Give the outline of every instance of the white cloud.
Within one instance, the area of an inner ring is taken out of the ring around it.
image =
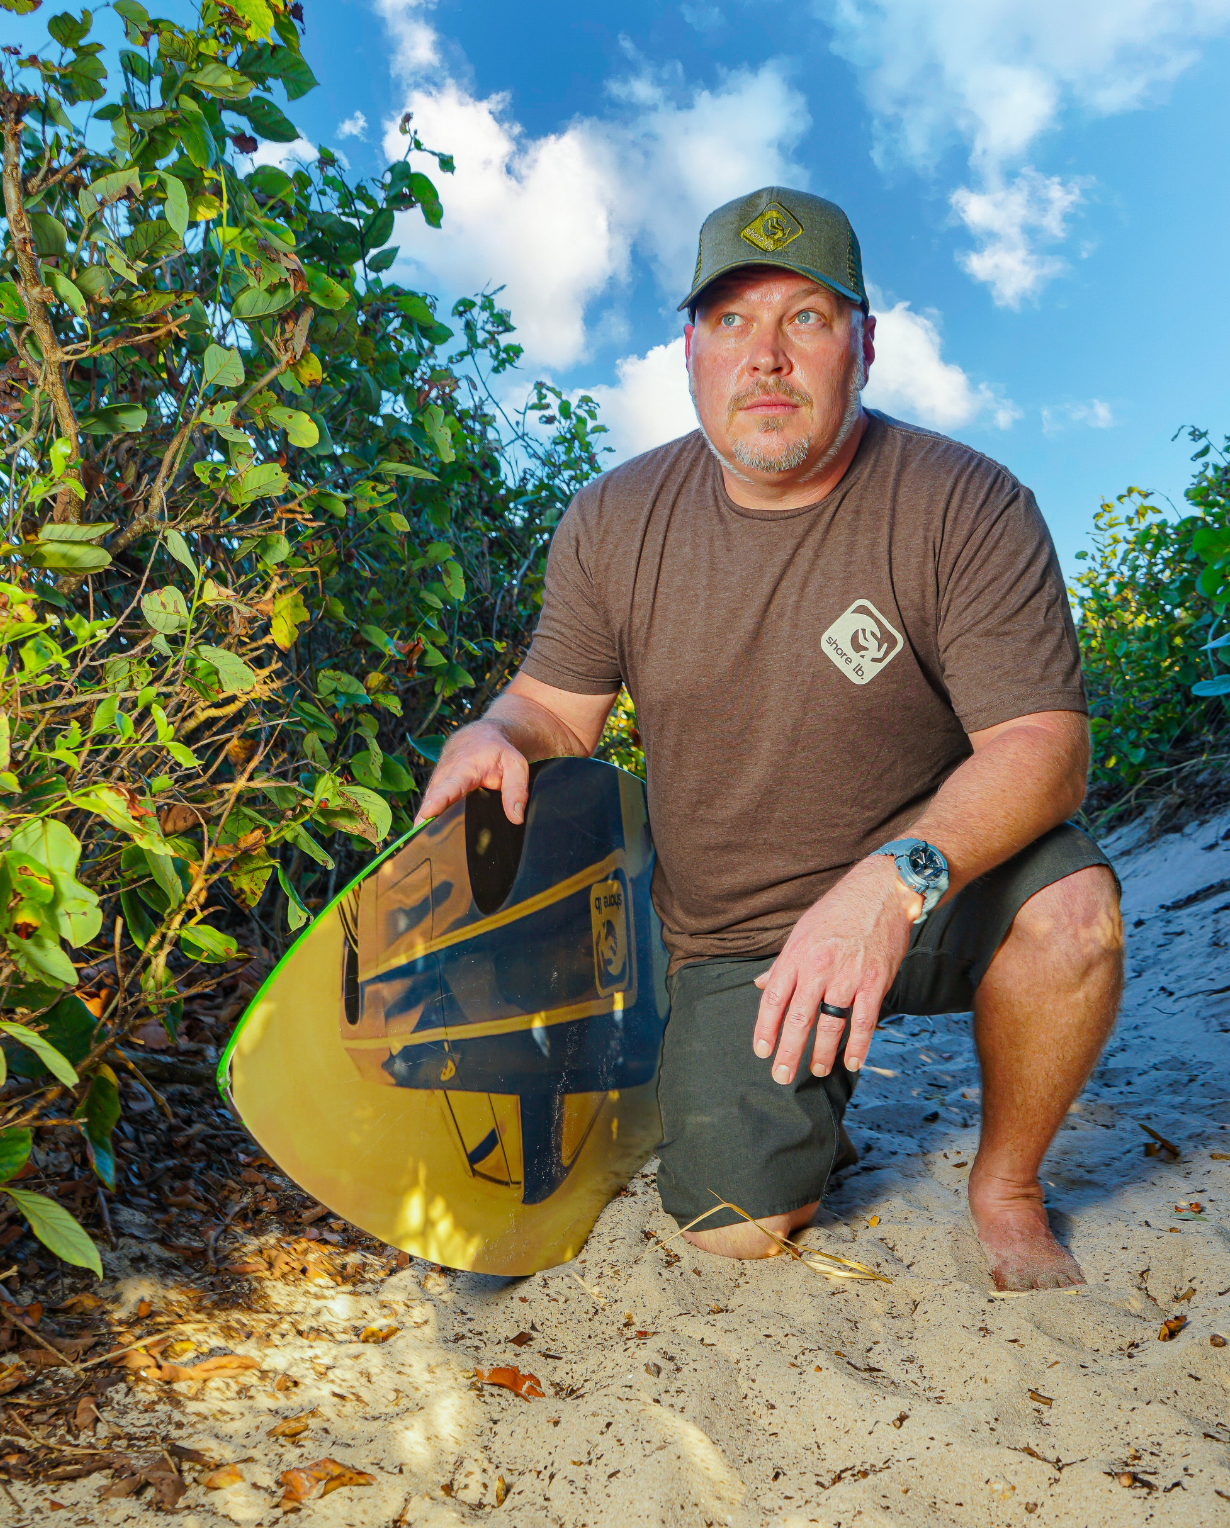
[[[589,347],[587,308],[607,289],[627,279],[634,247],[648,259],[665,294],[682,297],[689,283],[700,223],[712,208],[760,183],[805,183],[806,173],[792,158],[793,148],[810,124],[804,99],[775,63],[730,73],[713,89],[686,86],[674,70],[656,72],[642,65],[608,88],[611,115],[580,117],[559,131],[534,138],[513,118],[503,94],[477,99],[457,78],[422,78],[440,51],[423,40],[423,9],[404,0],[378,0],[395,39],[395,57],[402,62],[408,88],[404,104],[424,141],[447,150],[456,158],[456,176],[434,176],[445,210],[442,230],[426,231],[416,214],[401,217],[397,236],[404,252],[436,286],[454,294],[501,282],[530,365],[566,367],[583,358]],[[401,111],[385,125],[385,148],[396,158],[405,148],[395,126]]]
[[[365,139],[368,125],[366,117],[362,111],[356,110],[352,115],[339,123],[336,129],[336,134],[338,138],[354,137],[360,139]]]
[[[603,442],[616,448],[614,456],[606,462],[609,466],[688,433],[698,427],[688,385],[683,336],[653,348],[644,356],[629,355],[616,362],[616,385],[599,384],[575,390],[590,394],[601,406],[600,421],[610,430]]]
[[[725,19],[719,7],[712,4],[685,4],[679,7],[685,21],[696,30],[702,32],[715,29],[723,25]]]
[[[1044,433],[1049,434],[1058,433],[1070,424],[1082,425],[1094,429],[1106,429],[1115,426],[1112,408],[1102,400],[1094,398],[1086,402],[1078,402],[1052,407],[1043,407],[1041,411]]]
[[[897,157],[920,168],[932,168],[952,141],[965,143],[978,189],[959,191],[953,201],[958,215],[986,213],[985,201],[1026,201],[1026,215],[1009,222],[1008,234],[969,225],[982,244],[961,261],[972,276],[989,284],[997,302],[1013,305],[1034,294],[1064,267],[1054,256],[1034,256],[1033,244],[1063,237],[1063,216],[1080,198],[1081,182],[1045,178],[1028,169],[1024,188],[1009,175],[1069,107],[1104,116],[1148,105],[1199,57],[1201,44],[1230,25],[1230,0],[813,0],[817,12],[833,26],[833,49],[856,68],[876,120],[878,161]],[[1048,198],[1057,216],[1033,220]],[[1050,188],[1038,204],[1040,184]]]
[[[877,316],[876,356],[864,394],[865,405],[925,426],[947,432],[987,417],[998,429],[1008,429],[1021,414],[1015,405],[986,383],[974,385],[960,365],[943,359],[941,334],[933,318],[913,311],[908,302],[900,301],[890,307],[881,306],[873,289],[873,310]]]
[[[434,8],[435,0],[374,0],[374,9],[384,21],[395,46],[395,52],[390,62],[395,74],[407,77],[432,68],[441,63],[437,34],[424,16]]]
[[[958,255],[959,264],[974,278],[990,286],[996,304],[1018,309],[1022,299],[1035,297],[1045,283],[1065,268],[1063,260],[1039,252],[1037,244],[1058,242],[1065,236],[1067,215],[1082,199],[1082,183],[1043,175],[1028,167],[1007,184],[995,176],[985,190],[974,191],[962,186],[951,194],[951,205],[980,244],[980,248]]]
[[[260,166],[271,165],[288,172],[300,166],[309,167],[319,159],[319,150],[308,140],[301,137],[288,144],[261,141],[252,156],[235,155],[245,175]]]

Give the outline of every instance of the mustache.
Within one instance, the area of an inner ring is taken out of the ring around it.
[[[732,396],[727,405],[728,421],[732,420],[737,412],[758,399],[768,397],[782,397],[803,407],[812,408],[813,400],[810,395],[784,382],[779,381],[775,383],[766,382]]]

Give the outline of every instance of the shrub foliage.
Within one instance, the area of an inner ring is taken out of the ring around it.
[[[0,486],[4,516],[0,560],[0,984],[5,1066],[23,1079],[0,1103],[0,1181],[37,1236],[64,1259],[99,1269],[97,1250],[61,1205],[13,1185],[31,1153],[32,1126],[76,1131],[102,1184],[115,1184],[111,1135],[121,1111],[116,1069],[136,1065],[122,1042],[152,1014],[173,1036],[185,999],[213,985],[250,930],[293,930],[336,886],[340,862],[408,828],[412,800],[444,730],[485,702],[520,656],[539,604],[546,541],[573,491],[598,468],[596,408],[539,385],[519,421],[499,414],[486,380],[516,363],[510,320],[489,292],[458,303],[444,323],[432,298],[391,280],[396,236],[441,223],[435,176],[454,168],[404,121],[405,155],[376,180],[350,180],[327,150],[303,168],[250,167],[259,144],[299,140],[288,111],[316,83],[285,0],[206,0],[192,27],[149,16],[139,0],[114,0],[127,43],[113,58],[92,36],[92,13],[53,15],[37,54],[3,54],[4,271],[0,271]],[[5,10],[33,11],[41,0],[0,0]]]

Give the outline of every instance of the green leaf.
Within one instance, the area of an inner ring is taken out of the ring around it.
[[[68,1060],[39,1033],[24,1025],[8,1021],[0,1021],[0,1031],[35,1053],[56,1079],[68,1086],[74,1086],[79,1080],[76,1070]]]
[[[1230,673],[1225,673],[1214,678],[1198,682],[1191,687],[1193,694],[1202,697],[1215,697],[1230,693]]]
[[[199,767],[200,762],[195,755],[192,749],[183,743],[174,741],[167,741],[164,745],[168,753],[183,767]]]
[[[280,406],[274,406],[268,410],[268,416],[272,422],[285,429],[291,444],[300,447],[310,447],[316,445],[320,438],[320,431],[309,415],[303,411]]]
[[[138,198],[141,193],[140,171],[134,166],[128,168],[109,172],[92,181],[78,193],[78,203],[84,217],[91,218],[102,208],[128,195]]]
[[[264,0],[230,0],[229,9],[233,10],[244,22],[244,30],[249,38],[267,39],[273,30],[274,15]]]
[[[142,597],[141,608],[147,622],[154,630],[167,634],[172,634],[186,627],[188,623],[188,610],[182,592],[175,586],[166,586],[160,589],[148,592]]]
[[[203,366],[203,377],[205,385],[232,388],[240,387],[244,383],[245,373],[238,348],[227,348],[211,343],[206,349]]]
[[[238,505],[250,504],[257,499],[281,494],[287,487],[289,479],[285,471],[275,463],[268,462],[255,465],[242,474],[230,487],[231,498]]]
[[[165,171],[160,172],[166,191],[165,215],[168,223],[181,242],[186,233],[189,221],[189,205],[187,193],[183,182],[175,176]]]
[[[439,481],[437,475],[422,467],[408,463],[388,461],[377,464],[375,471],[388,476],[403,476],[435,482]]]
[[[222,962],[234,957],[238,951],[237,941],[229,935],[203,924],[183,925],[179,931],[179,943],[190,959],[212,963]]]
[[[262,96],[252,96],[243,102],[229,104],[228,109],[246,117],[259,137],[269,141],[281,143],[294,143],[300,136],[299,131],[272,101]]]
[[[246,287],[233,302],[231,310],[234,317],[245,321],[258,320],[281,311],[294,301],[294,293],[290,282],[279,281],[266,288],[255,286]]]
[[[16,323],[26,322],[27,311],[18,286],[12,281],[0,281],[0,317]]]
[[[148,264],[157,262],[174,253],[182,247],[180,238],[164,217],[138,223],[131,233],[123,240],[125,253],[130,261]]]
[[[0,1183],[9,1180],[24,1166],[30,1155],[33,1138],[31,1130],[22,1128],[10,1128],[0,1132]]]
[[[43,269],[45,278],[56,294],[80,319],[86,316],[86,302],[84,296],[73,282],[65,275],[54,267],[47,266]]]
[[[287,876],[282,866],[278,863],[277,868],[279,883],[287,898],[288,927],[293,931],[303,926],[310,919],[310,914],[293,885]]]
[[[442,461],[449,463],[456,459],[452,436],[445,421],[445,415],[442,406],[438,404],[431,404],[421,412],[421,422]]]
[[[392,210],[386,207],[378,210],[370,215],[365,221],[362,231],[363,244],[367,250],[375,250],[386,244],[392,232],[394,223],[394,215]]]
[[[382,273],[392,266],[399,252],[399,246],[390,246],[369,257],[366,262],[369,272],[376,273]]]
[[[41,256],[62,256],[66,253],[68,236],[65,225],[52,215],[36,211],[29,214],[29,220],[34,241],[36,253]]]
[[[198,170],[210,168],[218,162],[219,154],[216,140],[205,121],[185,114],[172,124],[172,128],[190,162]]]
[[[125,403],[110,405],[84,415],[78,421],[78,427],[81,432],[93,435],[113,435],[139,432],[145,428],[148,418],[148,411],[143,406]]]
[[[120,1117],[121,1111],[117,1078],[110,1066],[102,1064],[92,1078],[86,1097],[74,1112],[74,1118],[83,1122],[88,1155],[95,1173],[107,1189],[114,1191],[116,1182],[114,1153],[111,1142],[111,1134]]]
[[[76,948],[86,944],[96,936],[101,926],[101,913],[97,894],[76,880],[75,872],[81,852],[80,842],[65,824],[55,819],[35,819],[24,824],[10,838],[10,846],[15,851],[31,855],[49,870],[55,890],[52,911],[60,935]]]
[[[39,542],[24,545],[22,555],[35,566],[53,570],[74,571],[87,573],[96,571],[109,565],[111,561],[110,554],[103,549],[78,543],[56,541],[51,543]]]
[[[222,694],[246,693],[257,686],[257,676],[245,661],[228,650],[201,643],[193,652],[212,666],[217,673]]]
[[[9,1187],[3,1190],[13,1199],[37,1239],[61,1260],[75,1266],[89,1268],[101,1279],[102,1267],[98,1250],[86,1232],[70,1213],[59,1203],[41,1194]]]
[[[185,83],[193,83],[198,89],[228,102],[244,100],[251,92],[254,86],[251,81],[227,66],[211,61],[185,76]]]
[[[130,807],[130,794],[115,786],[99,784],[71,793],[69,798],[76,806],[93,813],[130,836],[136,843],[160,853],[166,853],[168,846],[153,813],[141,805]]]
[[[191,573],[194,579],[198,576],[197,566],[185,539],[179,531],[169,527],[165,534],[165,538],[167,549],[173,557]]]
[[[325,272],[307,264],[305,271],[308,282],[308,299],[316,307],[334,311],[344,308],[351,299],[347,290]]]
[[[272,46],[268,44],[258,44],[245,49],[238,61],[238,68],[246,75],[262,82],[272,77],[280,79],[290,100],[298,99],[317,86],[318,82],[297,48]]]
[[[423,757],[433,764],[438,762],[443,748],[447,739],[442,735],[429,735],[418,738],[412,738],[408,739],[410,745]]]

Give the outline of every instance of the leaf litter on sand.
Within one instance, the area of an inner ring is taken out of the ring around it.
[[[697,1217],[660,1244],[664,1247],[721,1209],[730,1210],[749,1223],[755,1225],[795,1261],[800,1262],[824,1277],[834,1280],[869,1280],[891,1284],[891,1279],[859,1262],[815,1249],[802,1247],[770,1230],[738,1206],[721,1198],[711,1189],[717,1202],[710,1210]]]
[[[527,1400],[544,1398],[545,1394],[537,1377],[532,1374],[523,1374],[517,1367],[507,1366],[498,1366],[485,1370],[476,1367],[474,1371],[477,1381],[481,1384],[487,1384],[505,1388]]]
[[[310,1465],[286,1470],[279,1477],[283,1487],[283,1495],[279,1504],[283,1510],[294,1510],[307,1501],[312,1500],[345,1486],[365,1486],[375,1484],[376,1478],[373,1474],[344,1465],[331,1458],[323,1458]]]

